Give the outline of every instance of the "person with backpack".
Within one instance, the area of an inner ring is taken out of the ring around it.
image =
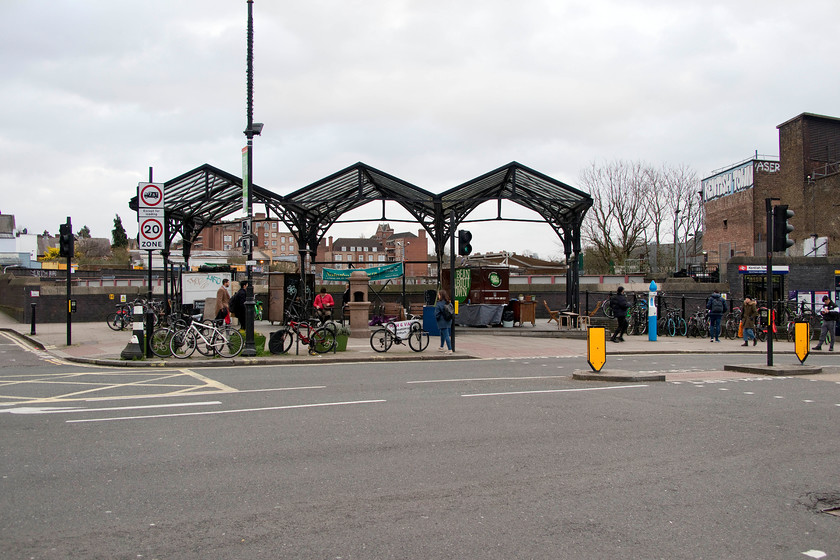
[[[823,306],[820,312],[822,319],[822,323],[820,336],[818,344],[811,349],[816,350],[821,350],[822,345],[829,339],[829,351],[833,351],[836,321],[840,318],[840,313],[836,304],[832,302],[829,296],[822,297]]]
[[[450,332],[454,315],[454,309],[446,290],[440,290],[437,295],[437,300],[434,312],[436,323],[439,329],[441,341],[439,351],[447,353],[452,353]],[[444,342],[446,346],[446,350],[444,350]]]
[[[707,300],[706,308],[709,312],[710,328],[710,342],[720,342],[719,338],[721,327],[721,320],[723,315],[726,311],[726,303],[718,290],[714,290],[714,292]]]

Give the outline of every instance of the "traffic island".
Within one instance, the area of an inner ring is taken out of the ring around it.
[[[731,365],[724,365],[724,371],[731,371],[743,373],[773,376],[786,376],[809,375],[819,374],[823,373],[823,367],[792,364],[784,365],[775,365],[771,366],[758,364],[735,364]]]
[[[624,370],[603,370],[597,372],[586,370],[576,370],[571,377],[576,380],[591,381],[622,382],[662,382],[666,381],[666,375],[659,373],[648,373],[632,372]]]

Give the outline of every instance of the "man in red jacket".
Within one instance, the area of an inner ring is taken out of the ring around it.
[[[327,291],[325,287],[322,287],[319,294],[315,298],[313,304],[315,308],[321,324],[330,319],[334,305],[334,299]]]

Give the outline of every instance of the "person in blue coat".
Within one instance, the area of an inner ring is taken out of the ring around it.
[[[447,353],[452,353],[451,342],[451,337],[450,333],[453,319],[453,312],[450,300],[445,290],[440,290],[437,295],[437,300],[434,312],[436,323],[439,329],[441,341],[439,351]],[[447,346],[444,351],[444,344]]]

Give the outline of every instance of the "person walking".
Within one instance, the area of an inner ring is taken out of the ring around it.
[[[744,341],[742,346],[748,346],[749,340],[752,340],[754,347],[757,343],[757,339],[755,333],[755,319],[758,313],[757,303],[749,297],[745,297],[742,314],[743,328],[743,337]]]
[[[726,311],[726,303],[718,290],[714,290],[713,294],[708,298],[706,308],[709,312],[710,326],[710,342],[720,342],[719,338],[721,326],[721,320],[723,315]]]
[[[447,293],[445,290],[440,290],[437,295],[437,300],[434,312],[436,323],[440,332],[440,346],[439,351],[452,354],[451,339],[450,335],[452,322],[454,318],[454,311]],[[444,343],[446,346],[446,350],[444,350]]]
[[[624,293],[624,287],[619,286],[614,294],[610,299],[610,308],[618,323],[617,329],[611,338],[611,342],[624,342],[623,334],[627,332],[628,323],[627,318],[627,311],[629,308],[629,304]]]
[[[829,351],[833,351],[834,341],[836,333],[836,322],[840,317],[840,313],[837,306],[827,295],[822,298],[823,306],[820,312],[822,319],[822,325],[818,344],[811,349],[816,350],[821,350],[824,343],[829,340]]]
[[[247,299],[247,293],[246,289],[248,285],[247,279],[240,282],[240,288],[230,300],[229,305],[230,309],[234,316],[238,319],[240,327],[244,328],[245,324],[245,316],[246,312],[245,303]]]
[[[223,278],[221,287],[217,290],[215,306],[215,320],[223,320],[229,313],[229,304],[231,297],[228,291],[229,282],[229,278]]]

